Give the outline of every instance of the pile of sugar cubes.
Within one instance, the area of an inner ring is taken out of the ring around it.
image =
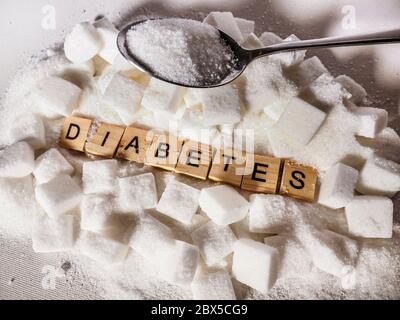
[[[40,253],[60,252],[75,250],[109,268],[123,263],[132,250],[154,267],[159,278],[172,284],[191,288],[194,299],[236,299],[235,281],[266,295],[278,281],[317,269],[338,279],[345,290],[356,285],[357,258],[361,248],[359,238],[392,238],[394,206],[391,199],[400,189],[400,165],[375,152],[372,147],[354,146],[356,142],[355,136],[376,139],[387,129],[388,114],[385,110],[372,107],[368,102],[365,90],[348,76],[333,77],[317,57],[305,58],[305,51],[280,54],[258,60],[234,83],[219,88],[203,90],[182,88],[151,79],[124,60],[116,46],[117,29],[107,18],[91,23],[87,22],[76,25],[64,42],[65,57],[70,61],[69,69],[85,77],[87,84],[59,74],[53,74],[37,83],[29,97],[38,110],[34,114],[19,118],[9,131],[10,146],[0,151],[0,179],[18,179],[32,175],[36,200],[42,209],[38,214],[32,229],[33,251]],[[256,139],[252,151],[263,150],[273,156],[294,158],[315,144],[334,144],[342,153],[325,156],[323,147],[317,155],[327,167],[319,166],[321,177],[317,204],[307,204],[278,195],[257,194],[247,195],[230,186],[217,184],[201,188],[195,187],[171,174],[164,186],[151,169],[132,174],[121,174],[122,162],[115,160],[92,159],[76,160],[75,155],[54,145],[49,149],[46,121],[76,114],[120,125],[142,124],[160,130],[168,130],[172,122],[180,136],[203,142],[239,148],[246,128],[253,127]],[[254,22],[235,17],[229,12],[211,12],[203,22],[221,29],[245,47],[250,49],[298,39],[295,34],[283,39],[269,31],[257,36],[254,32]],[[344,212],[348,230],[332,229],[315,221],[316,212]],[[335,113],[353,119],[353,132],[342,131],[343,140],[355,141],[346,150],[328,124],[335,120]],[[133,221],[130,228],[120,231],[115,217]],[[177,226],[189,233],[184,242],[174,231]],[[345,156],[362,158],[361,164],[345,160]],[[356,152],[361,149],[371,151],[367,153]]]

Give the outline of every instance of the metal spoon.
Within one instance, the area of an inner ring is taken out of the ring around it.
[[[204,85],[192,85],[184,83],[176,82],[163,78],[159,75],[154,73],[148,66],[137,59],[128,47],[126,39],[127,33],[133,26],[143,23],[148,20],[142,20],[130,24],[124,27],[120,32],[117,39],[117,43],[119,50],[123,56],[137,68],[142,71],[156,78],[176,85],[193,88],[209,88],[222,86],[235,80],[246,68],[251,62],[261,57],[279,53],[308,49],[312,49],[336,47],[358,46],[382,44],[396,43],[400,42],[400,30],[393,30],[375,33],[342,37],[335,37],[318,39],[306,40],[295,42],[285,42],[258,49],[250,50],[243,48],[233,39],[221,30],[218,30],[221,38],[231,49],[234,55],[236,62],[233,70],[225,76],[224,80],[220,82]]]

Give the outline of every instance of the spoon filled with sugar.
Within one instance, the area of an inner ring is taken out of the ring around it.
[[[341,37],[336,37],[289,42],[284,42],[253,50],[245,49],[227,34],[209,25],[194,20],[175,18],[163,18],[161,19],[151,19],[134,22],[124,27],[118,35],[117,44],[122,55],[137,68],[155,78],[180,86],[195,88],[209,88],[221,86],[229,83],[236,79],[246,68],[251,62],[261,57],[279,53],[309,49],[384,44],[400,42],[400,30],[393,30],[376,33]]]

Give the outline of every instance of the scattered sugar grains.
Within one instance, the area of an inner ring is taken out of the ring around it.
[[[180,19],[162,19],[160,20],[150,20],[135,26],[127,33],[128,46],[132,54],[139,60],[145,64],[156,74],[171,81],[183,83],[190,85],[202,84],[206,85],[220,82],[230,74],[234,64],[232,51],[225,44],[221,42],[218,31],[214,28],[208,25],[194,20]]]
[[[316,166],[328,183],[324,201],[337,210],[317,204],[304,203],[287,197],[243,194],[214,184],[179,175],[180,184],[167,185],[171,174],[159,170],[116,160],[89,161],[86,156],[62,150],[62,157],[55,151],[62,119],[57,119],[68,110],[102,121],[122,125],[133,120],[120,101],[110,102],[104,94],[119,67],[91,56],[97,52],[112,62],[114,41],[100,45],[90,26],[76,28],[72,38],[87,37],[88,44],[75,49],[75,59],[89,61],[72,63],[56,52],[49,58],[32,62],[17,75],[0,104],[0,150],[21,140],[27,142],[35,152],[35,159],[18,156],[20,165],[27,168],[25,177],[0,177],[0,228],[1,242],[32,237],[36,251],[71,251],[59,253],[61,260],[73,261],[75,272],[66,276],[71,283],[77,283],[107,299],[181,299],[304,298],[308,299],[345,298],[392,299],[400,297],[400,235],[398,225],[398,196],[393,198],[393,217],[390,197],[399,190],[399,174],[397,165],[384,159],[399,161],[398,148],[400,139],[394,130],[384,127],[378,117],[368,117],[367,123],[355,110],[367,94],[350,83],[337,80],[352,95],[350,99],[329,76],[319,77],[329,72],[318,58],[313,57],[286,70],[279,59],[259,59],[233,87],[208,95],[206,89],[201,98],[189,89],[184,97],[187,116],[182,118],[180,125],[192,131],[186,135],[193,137],[212,121],[223,126],[213,127],[206,143],[215,143],[214,138],[223,135],[235,137],[235,147],[248,129],[254,129],[254,150],[259,153],[293,158]],[[299,92],[303,100],[318,110],[323,103],[326,118],[308,143],[299,149],[291,139],[274,134],[273,126],[280,121],[280,132],[287,132],[283,117],[287,104]],[[353,187],[355,177],[349,177],[344,184],[338,178],[343,172],[329,176],[328,172],[337,162],[361,172],[355,189],[367,195],[359,197],[348,194]],[[218,14],[218,24],[232,34],[239,30],[246,39],[252,31],[252,25],[235,27],[230,14]],[[176,87],[158,101],[155,95],[149,95],[148,105],[162,102],[172,114],[182,108],[174,102]],[[128,178],[124,188],[146,191],[138,198],[126,189],[127,197],[120,198],[120,180]],[[125,76],[148,89],[148,80],[139,80],[139,74],[123,72]],[[127,105],[139,115],[150,113],[143,103]],[[218,120],[214,116],[211,103],[220,99],[228,106],[218,110]],[[121,199],[130,199],[129,215],[119,212]],[[57,80],[50,90],[38,90],[38,85],[45,83],[51,77]],[[115,37],[116,30],[108,23],[97,28],[107,28],[105,36]],[[265,32],[260,41],[282,41],[276,36]],[[186,33],[165,27],[169,32],[187,40]],[[165,124],[165,116],[154,115],[153,124]],[[175,61],[174,71],[186,61],[190,65],[200,60]],[[56,94],[57,88],[66,88],[70,94],[61,97]],[[166,44],[161,35],[153,34],[154,43]],[[150,171],[154,174],[155,188],[152,179],[138,179]],[[35,198],[35,188],[43,189],[39,194],[43,209]],[[314,92],[313,99],[308,99],[304,94],[311,86]],[[232,258],[235,254],[233,276],[237,280],[231,280]],[[277,251],[279,255],[278,270],[274,270]],[[217,191],[227,189],[233,198],[225,197],[227,193]],[[347,109],[347,99],[356,105]],[[359,134],[362,128],[374,134]],[[243,133],[231,132],[235,128],[243,129]],[[365,215],[372,205],[377,208]],[[46,217],[45,208],[54,218]],[[208,49],[206,42],[196,41]],[[72,238],[72,216],[75,224]],[[162,200],[157,208],[157,195]],[[113,104],[120,104],[118,113]],[[141,213],[142,208],[153,208]],[[154,85],[153,92],[161,90]],[[210,96],[211,104],[204,98]],[[57,181],[64,181],[62,188]]]

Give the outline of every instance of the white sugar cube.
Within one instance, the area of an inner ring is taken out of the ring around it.
[[[144,209],[148,209],[155,208],[157,204],[158,199],[155,179],[153,173],[146,173],[141,175],[123,178],[118,179],[119,188],[119,192],[117,200],[119,209],[123,212],[127,213],[140,211]]]
[[[63,74],[68,74],[72,72],[74,74],[78,73],[76,74],[82,75],[80,74],[94,76],[96,72],[96,68],[95,66],[94,59],[90,59],[90,60],[84,62],[74,63],[67,64],[62,70]]]
[[[111,265],[112,264],[120,264],[125,260],[129,250],[129,246],[115,240],[108,238],[97,233],[82,230],[79,237],[77,245],[81,252],[89,258],[98,262]]]
[[[306,102],[298,98],[293,98],[288,104],[279,120],[274,127],[277,132],[282,135],[290,141],[300,146],[306,146],[314,136],[322,124],[326,117],[326,113]]]
[[[84,62],[89,60],[99,53],[101,49],[102,45],[101,39],[95,27],[88,22],[84,22],[76,25],[75,26],[70,34],[68,34],[65,40],[64,44],[64,48],[65,54],[68,59],[73,62]]]
[[[351,95],[352,96],[350,100],[355,104],[359,104],[363,102],[367,96],[367,93],[365,89],[353,79],[345,75],[341,75],[335,78],[335,80],[341,84]]]
[[[169,182],[166,187],[156,208],[156,210],[168,216],[185,224],[190,224],[192,220],[198,209],[200,191],[197,189],[185,184],[178,181],[174,179]]]
[[[239,281],[265,294],[272,288],[277,278],[279,258],[279,253],[277,249],[249,239],[240,239],[235,243],[232,268],[233,277]]]
[[[30,145],[27,142],[23,141],[22,142],[18,142],[0,151],[0,177],[11,178],[19,178],[24,177],[30,174],[33,170],[35,165],[34,158],[34,152]]]
[[[386,197],[376,196],[357,196],[346,206],[345,210],[349,233],[357,237],[370,238],[392,238],[393,220],[393,204],[392,200]]]
[[[165,252],[164,256],[160,259],[159,264],[159,275],[167,281],[173,284],[181,285],[185,286],[190,285],[193,280],[198,266],[199,253],[197,247],[185,242],[176,240],[171,250]]]
[[[249,225],[250,231],[256,233],[279,233],[285,230],[288,222],[293,213],[284,196],[275,195],[254,194],[250,196]]]
[[[211,25],[227,34],[237,42],[242,43],[244,39],[242,34],[236,21],[232,13],[230,12],[212,12],[204,19],[204,23]]]
[[[354,266],[358,255],[358,246],[356,241],[344,236],[329,230],[318,230],[313,227],[305,227],[302,235],[298,237],[304,247],[312,259],[314,265],[320,270],[338,277],[342,277],[345,275],[345,271],[348,266]]]
[[[329,74],[323,74],[316,79],[313,83],[311,83],[307,91],[310,92],[313,98],[322,103],[329,106],[339,105],[343,103],[343,100],[348,100],[351,98],[351,94],[338,82]]]
[[[35,115],[25,115],[17,117],[13,121],[12,126],[9,132],[9,138],[13,144],[14,142],[25,141],[29,143],[33,149],[37,150],[42,148],[46,145],[45,130],[43,122],[41,118]]]
[[[139,109],[144,89],[142,85],[120,74],[116,73],[111,80],[107,88],[104,93],[104,97],[110,106],[112,106],[118,114],[123,122],[127,125],[131,125],[136,119],[135,114]]]
[[[306,276],[312,271],[313,264],[312,261],[304,247],[301,244],[295,237],[287,234],[281,234],[279,235],[266,237],[264,240],[264,243],[269,246],[276,248],[279,252],[280,258],[279,266],[278,279],[299,279],[299,277]]]
[[[359,181],[356,188],[360,193],[370,195],[382,195],[390,197],[394,196],[400,189],[400,164],[375,155],[368,158],[360,173]]]
[[[261,41],[255,34],[251,33],[246,37],[244,41],[241,45],[243,48],[250,49],[256,49],[261,48],[263,47],[263,43]]]
[[[358,178],[359,174],[357,170],[349,166],[345,165],[341,163],[337,163],[328,171],[322,180],[321,183],[318,202],[319,203],[333,209],[337,209],[345,207],[354,197],[354,191]]]
[[[381,131],[387,127],[388,119],[388,113],[386,110],[377,108],[367,107],[360,107],[355,110],[355,114],[359,117],[360,121],[359,129],[357,133],[360,136],[371,138],[375,138]]]
[[[83,188],[84,194],[103,193],[111,193],[115,190],[116,184],[116,178],[117,174],[118,164],[117,160],[101,160],[97,161],[85,162],[83,165],[82,174]]]
[[[70,176],[66,175],[60,175],[52,180],[46,183],[36,186],[35,191],[36,199],[42,207],[47,214],[51,217],[56,217],[73,209],[78,206],[81,200],[81,192],[80,188],[76,183]]]
[[[308,59],[300,63],[296,68],[294,72],[294,76],[296,84],[300,87],[306,87],[316,80],[319,77],[324,74],[329,74],[329,72],[318,57],[314,56],[314,57]]]
[[[249,202],[239,193],[232,187],[225,185],[214,186],[216,187],[205,188],[201,190],[199,202],[201,208],[211,219],[215,224],[224,226],[241,220],[245,218],[249,209]]]
[[[143,74],[142,73],[142,72],[134,66],[128,61],[126,59],[121,53],[118,53],[113,62],[113,68],[117,71],[129,77],[137,77]]]
[[[217,264],[228,255],[233,252],[233,248],[236,238],[229,226],[218,226],[211,221],[194,231],[191,235],[194,243],[199,249],[202,256],[204,260],[208,266],[212,266]]]
[[[112,200],[109,196],[103,195],[86,195],[82,198],[81,207],[81,229],[96,232],[103,231],[110,227],[110,221],[113,209],[113,204]]]
[[[188,88],[185,93],[183,98],[185,103],[186,107],[191,108],[198,107],[201,105],[201,101],[198,94],[196,93],[200,90],[198,89]]]
[[[32,95],[35,102],[38,108],[38,112],[48,118],[55,118],[63,116],[70,116],[73,110],[78,107],[79,100],[82,90],[74,84],[58,77],[49,77],[38,84],[38,86],[33,90]]]
[[[232,284],[231,277],[228,272],[224,271],[219,271],[219,272],[203,274],[195,278],[191,285],[193,294],[193,298],[196,300],[236,300],[236,296]]]
[[[162,256],[164,251],[168,251],[174,243],[173,234],[169,227],[168,227],[150,215],[148,214],[141,214],[135,225],[129,242],[130,246],[133,250],[149,260],[153,265],[158,265],[160,256]]]
[[[101,48],[98,54],[101,58],[108,62],[108,63],[113,64],[115,59],[119,52],[117,45],[117,37],[119,32],[113,24],[107,18],[103,17],[102,19],[96,21],[93,25],[96,29],[102,43]]]
[[[271,55],[271,59],[275,59],[279,60],[282,64],[282,65],[286,67],[290,67],[295,65],[298,64],[304,60],[306,52],[305,50],[299,50],[297,51],[296,51],[284,53],[273,55]],[[292,34],[290,36],[283,40],[283,42],[296,42],[301,40],[297,37],[298,36]]]
[[[35,177],[38,184],[46,183],[53,179],[57,176],[61,174],[71,175],[74,171],[74,169],[71,165],[60,152],[56,148],[52,148],[37,158],[35,162],[35,167],[33,173]]]
[[[239,122],[241,118],[239,94],[238,89],[232,85],[227,85],[222,87],[207,89],[209,90],[199,90],[195,91],[203,107],[203,115],[204,119],[203,121],[204,125],[209,126],[227,124],[234,124]]]
[[[284,100],[280,100],[276,102],[269,105],[264,108],[264,113],[275,122],[277,122],[283,114],[286,107],[289,102],[289,101]]]
[[[37,219],[34,224],[32,234],[33,249],[35,252],[44,253],[63,252],[72,249],[74,244],[74,218],[70,215],[65,215],[56,219],[52,219],[44,216]]]
[[[178,122],[178,126],[183,129],[187,129],[186,128],[190,130],[196,128],[200,129],[203,128],[203,113],[201,110],[192,108],[186,108],[179,110],[176,115]]]
[[[280,43],[283,41],[279,36],[271,32],[264,32],[260,37],[260,39],[264,46],[268,46]]]
[[[152,78],[144,92],[142,102],[142,106],[147,109],[151,111],[157,112],[161,111],[174,112],[179,104],[180,104],[183,98],[185,91],[183,87],[179,87],[154,78]]]
[[[235,18],[236,23],[241,33],[242,33],[243,39],[246,39],[250,34],[254,33],[255,26],[255,22],[253,21],[241,18]]]

